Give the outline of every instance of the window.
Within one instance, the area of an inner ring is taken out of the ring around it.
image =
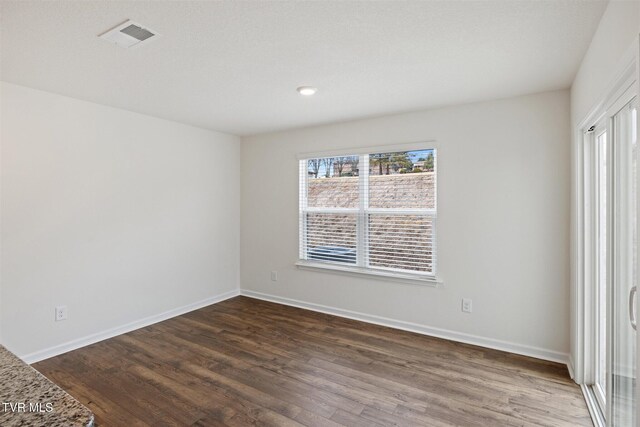
[[[338,266],[372,272],[404,273],[434,277],[436,270],[436,149],[421,149],[409,151],[400,151],[317,158],[305,158],[300,161],[300,259],[307,263],[321,263],[326,266]]]

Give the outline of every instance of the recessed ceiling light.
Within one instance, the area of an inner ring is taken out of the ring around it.
[[[302,87],[298,87],[297,90],[301,95],[306,96],[310,96],[314,95],[317,91],[317,88],[309,86],[300,86]]]

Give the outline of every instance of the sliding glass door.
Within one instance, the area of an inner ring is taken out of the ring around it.
[[[609,124],[611,136],[613,160],[612,181],[612,211],[611,279],[610,300],[608,305],[610,310],[608,330],[610,335],[609,346],[608,379],[610,396],[607,402],[607,424],[613,426],[636,426],[636,335],[636,287],[638,282],[637,253],[637,153],[637,110],[636,99],[624,104],[620,110],[616,111]]]
[[[635,322],[638,276],[638,202],[637,143],[638,111],[636,98],[629,89],[608,110],[597,124],[589,128],[585,135],[584,165],[585,169],[585,232],[584,236],[585,252],[586,327],[589,339],[586,347],[588,354],[586,358],[590,366],[585,375],[588,383],[589,400],[596,409],[596,417],[603,426],[636,426],[637,374],[636,327]]]

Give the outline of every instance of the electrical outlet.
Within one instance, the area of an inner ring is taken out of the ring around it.
[[[55,321],[58,321],[67,320],[68,316],[68,311],[67,306],[56,306],[55,309]]]
[[[276,271],[271,271],[271,281],[278,281],[278,272]]]
[[[466,313],[471,313],[472,311],[472,300],[468,298],[463,298],[462,301],[462,311]]]

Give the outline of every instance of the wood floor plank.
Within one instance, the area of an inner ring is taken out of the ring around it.
[[[564,365],[421,335],[244,297],[232,299],[35,364],[36,368],[94,411],[97,426],[165,425],[170,426],[238,426],[255,425],[278,426],[455,426],[592,426],[580,388],[570,380]]]

